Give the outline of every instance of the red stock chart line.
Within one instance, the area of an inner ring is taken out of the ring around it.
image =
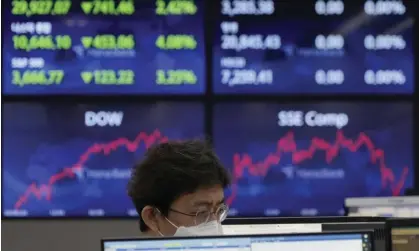
[[[91,146],[82,154],[74,165],[65,168],[60,172],[50,177],[48,183],[39,185],[32,183],[18,199],[15,204],[15,209],[19,209],[24,204],[25,204],[32,195],[41,200],[44,196],[46,200],[51,200],[53,185],[59,181],[66,178],[74,178],[77,172],[82,171],[84,165],[92,155],[99,154],[108,155],[119,148],[124,147],[130,152],[135,152],[143,142],[146,149],[147,149],[156,143],[160,143],[167,142],[168,138],[162,134],[159,130],[156,130],[150,134],[141,131],[132,141],[126,138],[118,138],[112,141],[105,143],[96,143]]]
[[[231,189],[231,195],[227,198],[227,202],[230,206],[237,196],[238,188],[237,181],[243,177],[244,170],[247,169],[249,174],[253,176],[260,176],[265,177],[270,169],[274,166],[280,163],[282,154],[291,154],[293,164],[297,164],[313,158],[314,154],[319,151],[325,152],[325,161],[329,164],[337,157],[341,149],[346,149],[352,152],[357,152],[360,148],[364,146],[368,149],[371,163],[378,164],[381,180],[382,188],[390,188],[393,195],[395,196],[399,195],[405,184],[409,170],[408,166],[404,167],[400,178],[397,180],[392,169],[387,166],[385,160],[385,154],[384,150],[377,148],[369,136],[362,132],[358,136],[358,138],[354,140],[346,138],[341,129],[337,132],[335,142],[329,142],[323,139],[317,137],[311,138],[311,143],[307,149],[297,149],[297,145],[292,131],[288,133],[277,141],[277,146],[276,151],[268,154],[265,159],[259,162],[254,162],[251,156],[247,153],[241,154],[235,153],[233,157],[233,183]]]

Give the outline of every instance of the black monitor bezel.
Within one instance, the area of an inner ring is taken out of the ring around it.
[[[389,218],[386,222],[386,226],[390,229],[396,227],[411,227],[411,226],[415,227],[415,226],[419,227],[419,217],[417,218]]]
[[[221,224],[226,225],[246,225],[269,224],[296,224],[319,223],[364,223],[362,222],[373,223],[386,222],[386,217],[345,217],[347,216],[337,217],[332,216],[330,217],[275,217],[241,218],[228,218]]]
[[[375,241],[373,237],[373,231],[369,230],[363,231],[343,231],[329,232],[307,233],[300,233],[278,234],[266,234],[244,235],[232,235],[210,236],[176,236],[166,237],[168,236],[160,237],[147,237],[141,238],[143,237],[121,238],[101,238],[101,251],[105,251],[105,242],[138,241],[157,241],[174,240],[197,239],[216,239],[239,238],[262,238],[266,237],[271,238],[277,237],[300,236],[325,235],[340,235],[355,234],[359,234],[363,235],[368,234],[371,246],[371,251],[375,250]]]

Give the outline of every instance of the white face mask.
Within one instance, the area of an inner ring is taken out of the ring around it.
[[[174,236],[206,236],[223,235],[223,231],[222,226],[217,220],[212,221],[195,226],[186,227],[182,226],[179,227],[167,219],[170,224],[177,228],[176,233],[175,231]],[[160,233],[159,234],[163,236],[163,235],[164,234]]]
[[[183,227],[185,226],[178,227],[174,235],[175,236],[208,236],[219,235],[223,235],[223,232],[222,225],[216,220],[201,224],[200,225],[188,227]]]

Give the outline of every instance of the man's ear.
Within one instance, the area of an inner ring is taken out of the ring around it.
[[[161,231],[159,230],[158,221],[157,216],[158,218],[158,213],[156,209],[154,207],[150,206],[146,206],[142,209],[141,213],[141,217],[148,228],[155,232]]]

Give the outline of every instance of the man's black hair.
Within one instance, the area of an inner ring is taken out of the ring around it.
[[[224,188],[229,187],[231,180],[228,172],[223,166],[213,150],[205,141],[195,140],[188,140],[186,141],[171,141],[154,146],[149,149],[140,163],[136,164],[134,167],[128,189],[128,193],[132,200],[140,217],[140,230],[143,232],[148,229],[141,216],[141,212],[145,206],[150,205],[159,209],[164,215],[168,214],[171,204],[181,196],[188,193],[192,193],[201,188],[209,188],[216,185],[220,185]]]

